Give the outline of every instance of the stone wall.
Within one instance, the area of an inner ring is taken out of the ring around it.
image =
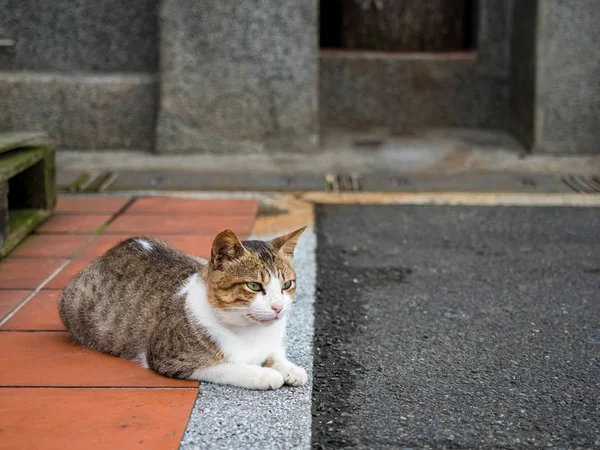
[[[520,0],[515,5],[512,39],[511,74],[511,107],[517,119],[517,126],[513,131],[530,148],[536,153],[577,154],[600,154],[600,2],[593,0]]]
[[[508,85],[501,78],[477,73],[477,61],[474,55],[431,57],[376,54],[368,56],[352,53],[336,52],[322,54],[320,62],[320,127],[360,130],[384,127],[394,133],[402,134],[425,128],[440,127],[502,128],[510,118],[508,103]]]
[[[534,150],[553,153],[600,153],[600,2],[596,0],[539,0],[536,63],[537,67],[536,88],[536,132]]]
[[[159,0],[54,0],[0,0],[0,38],[13,39],[17,43],[14,48],[0,50],[0,70],[11,70],[53,72],[134,72],[155,73],[158,67],[158,52],[157,48],[158,32],[157,11]]]
[[[477,52],[451,53],[406,54],[333,51],[322,52],[320,63],[320,123],[322,128],[332,127],[337,128],[366,129],[374,127],[385,127],[396,133],[405,133],[424,128],[443,127],[507,128],[515,120],[509,104],[510,38],[513,0],[480,0],[478,13]]]
[[[158,30],[157,13],[159,0],[127,0],[126,5],[120,0],[0,0],[0,39],[12,39],[16,45],[0,49],[0,131],[23,130],[43,130],[49,133],[61,148],[88,149],[152,149],[158,93],[156,75],[158,64]]]
[[[318,126],[317,119],[317,36],[317,0],[270,0],[230,2],[219,0],[163,0],[161,12],[161,91],[157,132],[157,152],[201,151],[206,152],[260,152],[265,150],[290,151],[313,151],[317,149]]]

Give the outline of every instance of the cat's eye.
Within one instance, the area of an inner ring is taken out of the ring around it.
[[[293,281],[291,280],[289,280],[282,284],[282,290],[287,290],[291,288],[293,283]]]
[[[253,291],[262,291],[262,286],[260,283],[254,282],[247,282],[246,284],[248,288],[252,290]]]

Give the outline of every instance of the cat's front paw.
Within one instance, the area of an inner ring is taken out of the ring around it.
[[[281,373],[283,376],[284,381],[286,385],[293,386],[297,387],[306,384],[307,380],[307,374],[305,369],[301,367],[294,365],[289,365],[284,368]]]
[[[261,390],[278,389],[284,384],[284,379],[281,373],[275,370],[268,368],[261,368],[254,373],[253,373],[248,381],[248,388],[253,389]]]

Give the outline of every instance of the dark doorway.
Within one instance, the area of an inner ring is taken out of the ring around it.
[[[477,0],[320,0],[320,48],[372,51],[403,52],[433,52],[474,50],[476,42],[476,18]]]

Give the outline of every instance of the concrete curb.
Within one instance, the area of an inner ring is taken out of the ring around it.
[[[310,204],[368,204],[429,205],[462,205],[485,206],[569,206],[592,207],[600,206],[600,195],[596,194],[566,193],[523,193],[498,192],[492,193],[464,192],[421,192],[417,193],[403,192],[394,193],[376,192],[343,193],[315,192],[284,193],[278,192],[253,192],[199,191],[195,192],[179,191],[166,191],[141,190],[131,191],[83,194],[76,194],[72,196],[129,197],[135,196],[144,197],[156,196],[195,199],[251,199],[276,202],[291,198],[295,201]]]
[[[288,355],[292,361],[307,369],[309,380],[308,384],[300,388],[282,388],[276,391],[251,391],[233,387],[201,383],[198,396],[181,443],[181,450],[201,449],[234,449],[245,448],[268,449],[310,448],[312,419],[311,411],[314,319],[314,306],[316,283],[316,234],[311,230],[307,230],[301,238],[295,253],[294,263],[297,274],[298,286],[292,316],[288,326],[287,341]],[[252,238],[265,239],[270,237],[260,236]]]

